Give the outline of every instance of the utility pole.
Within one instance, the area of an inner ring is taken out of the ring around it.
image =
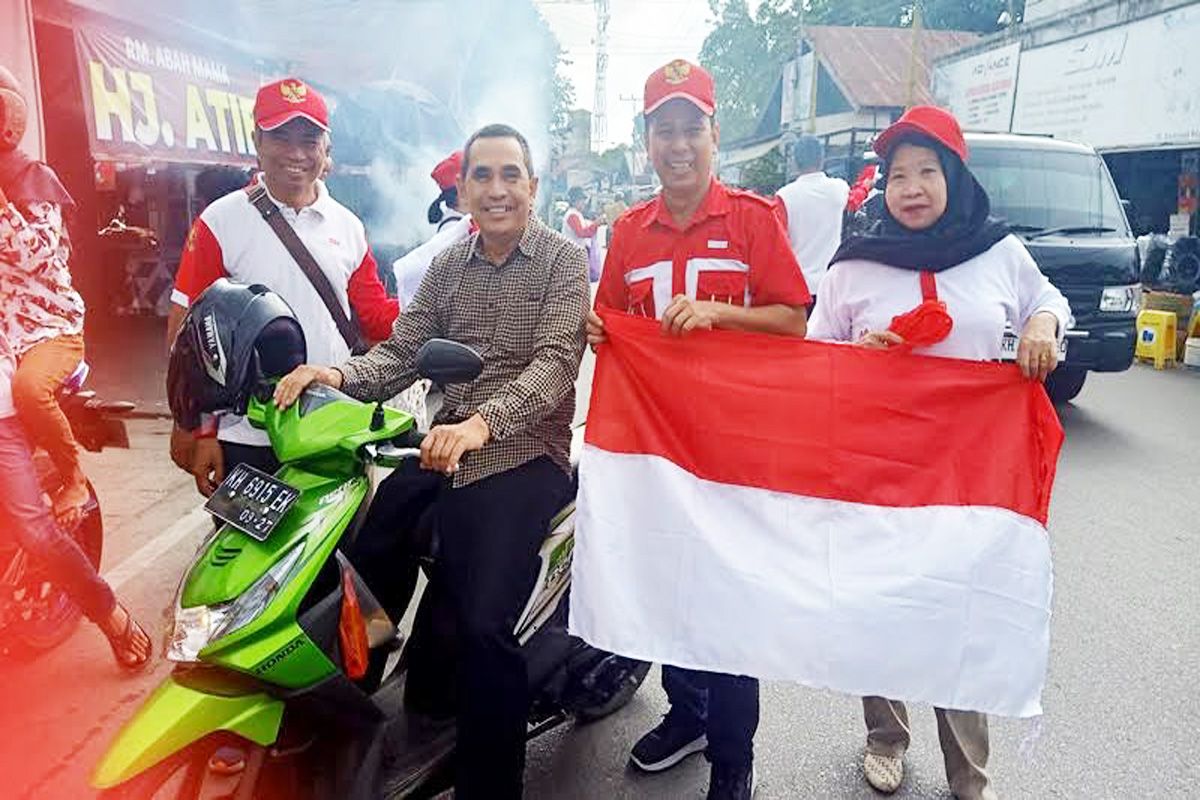
[[[635,147],[640,144],[640,138],[641,133],[640,128],[636,121],[638,114],[638,109],[644,99],[641,95],[633,94],[620,94],[618,98],[621,104],[622,125],[627,121],[633,124],[633,131],[632,142]],[[628,106],[628,112],[624,109]]]
[[[592,148],[597,150],[607,144],[607,68],[608,64],[607,41],[607,30],[610,19],[610,0],[535,0],[540,5],[580,5],[591,2],[595,13],[595,26],[594,42],[596,49],[596,74],[594,86],[591,132]]]
[[[607,29],[610,17],[609,0],[595,0],[594,4],[596,17],[596,76],[594,90],[592,126],[593,148],[602,148],[608,143],[606,106],[608,57],[607,50]]]
[[[922,19],[921,4],[918,0],[913,7],[911,48],[907,87],[906,108],[914,106],[916,98],[917,76],[919,65],[920,36],[922,27]]]

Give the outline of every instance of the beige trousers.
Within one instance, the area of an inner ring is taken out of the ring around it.
[[[997,800],[997,796],[990,783],[986,768],[989,752],[988,721],[984,713],[936,708],[935,712],[939,737],[950,789],[959,800]],[[862,700],[866,725],[868,730],[867,747],[868,752],[891,757],[903,757],[910,743],[910,727],[906,708],[903,703],[879,697],[864,697]]]

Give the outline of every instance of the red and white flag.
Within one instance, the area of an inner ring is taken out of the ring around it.
[[[570,629],[597,647],[636,658],[709,671],[797,681],[809,686],[1018,717],[1037,716],[1047,666],[1052,577],[1046,518],[1063,432],[1045,392],[1008,365],[916,356],[754,334],[703,331],[681,339],[664,337],[654,321],[610,313],[605,319],[609,340],[598,356],[580,476]]]

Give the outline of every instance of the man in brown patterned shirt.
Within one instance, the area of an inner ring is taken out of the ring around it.
[[[568,459],[574,403],[574,383],[582,356],[589,297],[585,252],[530,215],[537,184],[525,137],[506,125],[488,125],[469,138],[457,187],[480,231],[436,257],[410,306],[398,317],[390,339],[335,369],[304,365],[279,382],[274,400],[285,408],[314,380],[364,400],[387,399],[416,380],[415,353],[429,338],[444,337],[471,346],[483,356],[484,369],[474,382],[446,387],[445,402],[421,448],[421,461],[398,468],[381,486],[351,557],[394,620],[401,618],[415,588],[418,552],[407,540],[421,514],[432,505],[439,532],[439,573],[436,589],[453,607],[458,635],[458,799],[521,797],[529,701],[526,667],[513,631],[537,574],[537,553],[553,515],[570,499],[572,488]],[[415,651],[406,690],[410,707],[431,711],[419,688],[446,664],[424,667]]]

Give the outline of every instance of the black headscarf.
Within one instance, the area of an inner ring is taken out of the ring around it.
[[[51,168],[43,163],[31,158],[20,150],[0,151],[0,188],[11,203],[26,204],[37,202],[51,202],[66,208],[74,207],[74,201]]]
[[[913,231],[900,224],[883,203],[882,216],[866,233],[849,236],[839,248],[830,263],[854,259],[868,260],[910,270],[937,272],[960,264],[988,250],[1009,233],[1007,223],[990,216],[990,202],[986,192],[958,156],[935,139],[919,134],[909,134],[895,143],[892,152],[904,142],[932,149],[937,155],[947,183],[947,209],[934,225],[922,231]],[[882,174],[886,177],[890,163],[884,162]]]
[[[439,231],[446,215],[443,204],[446,208],[453,209],[457,206],[458,198],[456,186],[450,186],[442,191],[439,195],[428,208],[427,217],[430,224],[435,225],[439,225]]]

